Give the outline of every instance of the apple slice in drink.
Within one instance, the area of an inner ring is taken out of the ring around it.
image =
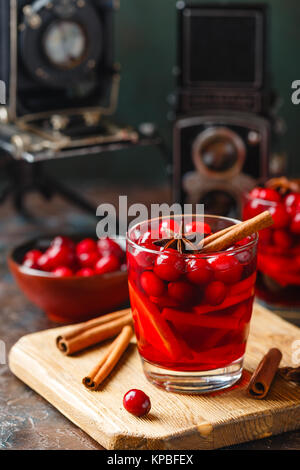
[[[237,329],[240,323],[240,319],[235,317],[231,315],[210,313],[206,315],[198,315],[194,313],[180,311],[170,308],[165,308],[162,313],[162,317],[166,320],[171,322],[178,327],[179,324],[186,324],[197,327],[212,328],[233,329]]]
[[[208,304],[204,304],[197,306],[196,305],[193,309],[196,314],[201,315],[213,312],[217,312],[228,308],[238,304],[243,301],[251,297],[254,293],[254,284],[251,289],[249,289],[238,295],[231,295],[226,297],[224,301],[220,304],[216,306],[213,306]]]
[[[140,292],[129,282],[129,289],[131,301],[133,308],[137,310],[140,323],[144,332],[146,341],[152,344],[153,347],[158,349],[170,359],[175,360],[190,354],[186,345],[176,337],[168,324],[164,319],[156,306],[147,299],[147,297]]]
[[[255,283],[256,279],[256,272],[251,275],[245,279],[237,283],[230,286],[229,287],[228,295],[238,295],[244,292],[247,292],[252,289]]]

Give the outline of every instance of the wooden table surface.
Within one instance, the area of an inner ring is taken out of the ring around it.
[[[30,196],[29,200],[30,206],[39,217],[35,222],[25,222],[15,214],[9,202],[0,208],[0,340],[5,342],[7,353],[10,348],[22,335],[56,326],[45,317],[44,313],[27,301],[15,284],[7,268],[6,257],[10,249],[25,240],[37,235],[51,232],[56,233],[73,230],[79,231],[95,230],[95,219],[78,211],[56,197],[50,204],[42,202],[39,198]],[[94,449],[103,449],[95,441],[74,425],[47,402],[11,374],[6,364],[0,364],[0,449],[5,450],[13,449],[18,450],[39,449],[56,450],[60,449],[71,450],[80,449],[85,450]],[[300,450],[300,430],[272,437],[235,446],[234,449],[265,450]],[[168,196],[167,190],[140,190],[134,187],[128,195],[129,202],[134,201],[145,202],[149,200],[153,202],[164,202]],[[129,193],[124,189],[122,193],[119,187],[116,191],[91,191],[90,197],[98,204],[105,198],[105,202],[116,202],[116,195]]]

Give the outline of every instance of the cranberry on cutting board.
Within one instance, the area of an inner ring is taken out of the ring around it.
[[[123,405],[126,410],[130,413],[138,417],[142,417],[149,413],[151,406],[150,398],[142,391],[138,389],[130,389],[124,396],[123,401]]]

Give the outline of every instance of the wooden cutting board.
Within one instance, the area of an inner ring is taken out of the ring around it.
[[[165,392],[148,383],[143,374],[141,364],[134,341],[129,347],[120,363],[103,385],[101,391],[93,392],[85,389],[80,381],[99,359],[108,344],[88,350],[73,357],[66,357],[59,352],[55,345],[55,337],[67,327],[53,329],[24,336],[15,344],[10,352],[9,363],[12,372],[51,403],[67,417],[107,449],[212,449],[270,436],[300,427],[300,387],[284,381],[281,377],[277,377],[267,398],[259,401],[248,397],[245,391],[251,372],[255,369],[263,354],[271,347],[279,347],[283,353],[282,366],[292,365],[293,341],[300,340],[300,329],[288,323],[259,305],[255,305],[246,355],[244,374],[239,383],[228,390],[204,395],[184,395]],[[146,418],[137,418],[129,414],[122,406],[123,395],[131,388],[143,389],[151,398],[152,406],[151,412]]]

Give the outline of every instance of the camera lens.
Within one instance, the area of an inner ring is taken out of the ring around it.
[[[84,57],[87,45],[86,42],[86,35],[81,25],[72,21],[59,20],[51,23],[47,29],[44,36],[44,47],[45,53],[49,61],[57,67],[65,68],[69,69],[78,66],[82,61]]]
[[[231,140],[227,138],[223,137],[216,137],[216,139],[209,142],[203,146],[202,153],[201,157],[204,165],[209,169],[216,172],[222,172],[226,171],[236,165],[238,158],[238,153],[236,148]]]
[[[202,174],[210,178],[221,179],[225,179],[230,178],[239,173],[242,169],[244,162],[246,150],[245,146],[241,138],[234,132],[227,128],[218,127],[214,128],[209,128],[200,133],[195,140],[193,146],[193,161],[198,171]]]

